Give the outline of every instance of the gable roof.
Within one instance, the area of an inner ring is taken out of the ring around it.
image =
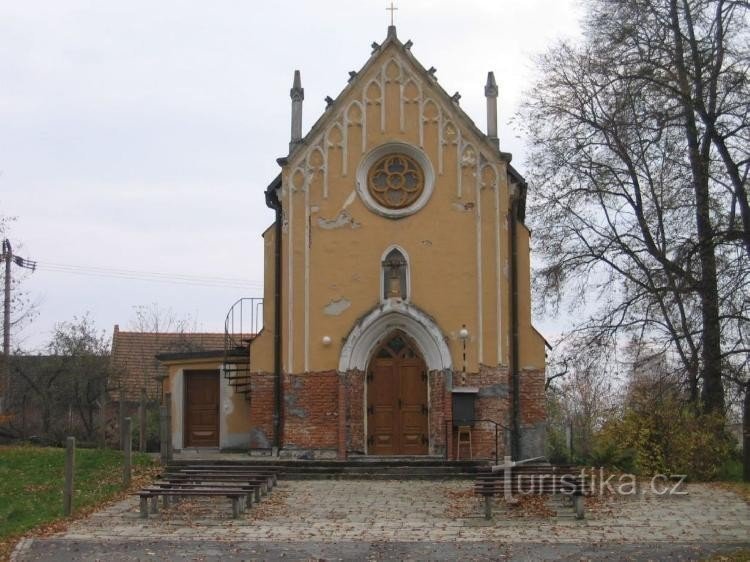
[[[166,353],[205,352],[223,352],[225,333],[161,333],[120,331],[119,326],[115,325],[112,343],[112,360],[117,380],[111,386],[122,385],[123,399],[136,401],[140,399],[140,388],[145,388],[149,398],[157,398],[159,387],[157,379],[167,374],[167,367],[161,364],[155,356]],[[113,400],[119,400],[119,392],[116,388],[111,393]]]
[[[328,122],[330,117],[336,114],[342,107],[343,101],[347,94],[356,88],[362,78],[367,72],[379,59],[389,45],[394,44],[406,59],[425,82],[433,86],[444,104],[452,108],[465,125],[484,143],[486,148],[496,152],[510,163],[511,154],[501,152],[486,135],[441,86],[438,81],[419,61],[411,52],[411,40],[404,44],[398,38],[395,26],[389,26],[386,40],[380,46],[373,42],[373,50],[371,56],[335,99],[297,145],[290,152],[286,159],[290,160],[297,154],[310,138],[316,135],[324,126]]]

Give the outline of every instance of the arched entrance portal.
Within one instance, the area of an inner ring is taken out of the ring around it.
[[[367,411],[368,453],[375,455],[423,455],[428,453],[428,402],[427,367],[417,348],[403,332],[396,330],[383,340],[382,344],[376,348],[369,362],[367,373]]]

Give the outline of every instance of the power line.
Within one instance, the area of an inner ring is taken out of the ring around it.
[[[97,266],[88,266],[47,262],[40,262],[45,266],[91,271],[143,275],[163,276],[173,278],[178,278],[198,280],[212,280],[224,282],[234,282],[245,283],[252,282],[245,278],[233,277],[212,276],[189,274],[183,274],[158,272]]]
[[[262,282],[238,278],[157,272],[95,266],[88,266],[47,262],[37,262],[38,269],[44,271],[102,278],[110,278],[163,283],[179,285],[189,285],[209,287],[245,289],[252,288],[262,288]]]

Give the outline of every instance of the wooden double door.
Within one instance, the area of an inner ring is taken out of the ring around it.
[[[220,374],[218,370],[186,370],[185,378],[185,447],[219,447],[219,386]]]
[[[408,337],[401,332],[395,332],[376,350],[370,361],[367,374],[367,405],[368,453],[374,455],[424,455],[428,453],[428,417],[427,372],[425,363]]]

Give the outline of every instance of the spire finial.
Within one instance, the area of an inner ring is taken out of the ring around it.
[[[485,85],[485,94],[487,102],[487,135],[492,143],[499,148],[498,129],[498,116],[497,101],[499,90],[493,71],[488,72],[487,81]]]
[[[390,27],[394,27],[395,26],[394,21],[394,12],[398,10],[398,8],[394,6],[394,4],[392,0],[389,5],[386,9],[386,11],[390,11]]]
[[[304,99],[304,90],[301,84],[301,76],[299,70],[295,70],[294,75],[293,84],[290,91],[290,95],[292,102],[291,131],[291,135],[289,149],[291,153],[295,145],[301,142],[302,137],[301,133],[302,127],[302,103]]]
[[[495,79],[494,72],[490,71],[487,77],[487,82],[485,86],[485,96],[490,97],[497,97],[499,92],[497,84]]]

